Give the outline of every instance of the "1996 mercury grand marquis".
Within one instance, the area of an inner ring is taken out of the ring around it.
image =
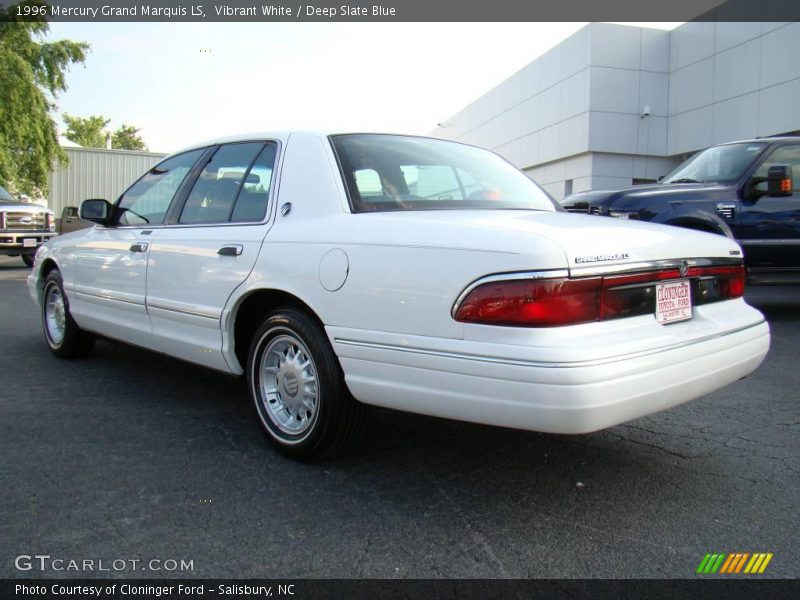
[[[246,378],[256,412],[269,439],[288,455],[311,460],[349,449],[363,428],[365,404],[487,424],[548,432],[578,434],[605,428],[694,399],[748,375],[761,363],[769,347],[769,328],[762,315],[745,303],[741,248],[726,237],[672,227],[567,214],[531,180],[497,155],[475,147],[428,138],[377,134],[327,135],[303,132],[258,134],[214,141],[174,154],[144,174],[113,204],[95,198],[81,204],[81,217],[97,225],[49,241],[38,251],[28,287],[40,307],[46,341],[53,353],[69,358],[87,355],[97,335],[120,340]]]

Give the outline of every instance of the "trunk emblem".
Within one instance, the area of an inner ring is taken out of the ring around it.
[[[625,251],[620,253],[597,255],[576,257],[574,262],[579,264],[586,263],[600,262],[620,260],[625,260],[629,258],[629,254]]]
[[[689,265],[687,261],[682,261],[679,266],[679,270],[681,278],[682,277],[686,277],[687,273],[688,273]]]

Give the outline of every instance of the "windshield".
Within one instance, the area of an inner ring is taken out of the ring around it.
[[[14,200],[7,190],[1,186],[0,187],[0,201],[14,201]]]
[[[354,212],[422,210],[485,209],[518,209],[548,211],[558,210],[548,195],[525,175],[500,157],[488,151],[457,143],[427,138],[379,134],[348,134],[331,137]]]
[[[724,183],[736,181],[761,153],[768,144],[755,142],[757,143],[738,143],[712,147],[696,154],[681,165],[662,180],[662,184],[681,183]]]

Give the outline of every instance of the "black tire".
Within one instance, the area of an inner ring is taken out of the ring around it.
[[[53,353],[62,358],[82,358],[89,354],[95,345],[95,336],[79,328],[70,314],[68,300],[63,288],[62,278],[58,270],[52,270],[45,279],[42,293],[41,310],[42,322],[46,342]],[[61,315],[57,308],[49,324],[48,319],[48,302],[53,302],[53,308],[61,301]],[[64,332],[59,336],[55,332],[57,326],[53,325],[53,320],[61,323]]]
[[[35,255],[31,254],[22,254],[22,259],[26,266],[31,267],[33,266],[35,258]]]
[[[294,308],[284,307],[269,314],[255,333],[249,350],[247,366],[247,382],[254,408],[265,433],[274,446],[286,455],[296,459],[310,461],[336,457],[351,451],[359,441],[364,429],[366,408],[352,397],[345,383],[341,366],[322,328],[305,313]]]

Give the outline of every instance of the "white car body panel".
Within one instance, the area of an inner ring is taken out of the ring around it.
[[[703,395],[749,374],[761,363],[769,347],[769,329],[761,314],[739,299],[694,307],[692,320],[661,326],[649,315],[547,329],[465,324],[451,318],[454,302],[470,283],[492,274],[538,271],[568,272],[574,275],[600,269],[621,270],[668,259],[727,259],[742,255],[739,246],[728,238],[671,227],[555,212],[472,210],[352,213],[331,146],[324,134],[280,133],[230,139],[277,139],[281,146],[266,220],[258,225],[149,226],[148,252],[130,257],[125,248],[142,239],[143,227],[90,228],[50,241],[39,253],[29,283],[32,296],[39,302],[42,265],[51,260],[61,269],[74,318],[80,327],[233,374],[242,374],[243,366],[235,351],[234,326],[238,308],[252,293],[275,289],[298,297],[323,323],[353,395],[361,402],[419,413],[504,426],[563,433],[582,433],[611,426]],[[241,244],[243,253],[235,257],[217,255],[218,248],[227,244]]]
[[[82,236],[80,231],[69,237],[75,244],[67,244],[71,255],[72,277],[67,289],[72,316],[86,329],[101,331],[112,337],[147,346],[151,335],[151,326],[145,305],[148,252],[130,252],[132,244],[149,242],[149,237],[138,230],[123,228],[114,229],[90,228]],[[61,243],[53,245],[59,248]]]

